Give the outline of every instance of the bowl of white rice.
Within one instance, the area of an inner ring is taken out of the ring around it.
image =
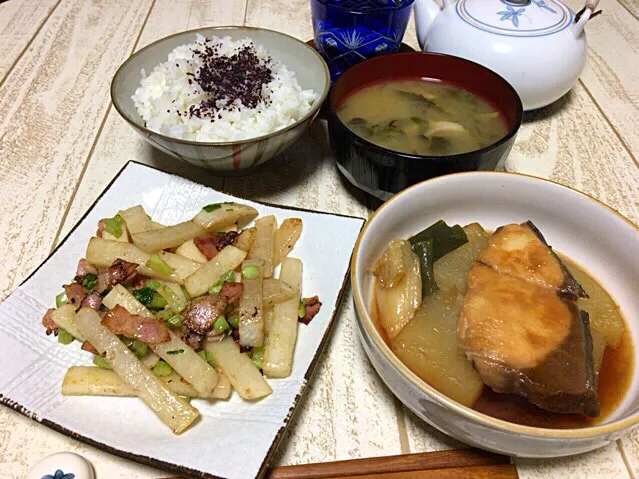
[[[278,155],[299,138],[317,115],[330,87],[329,71],[324,61],[316,51],[301,41],[276,31],[247,27],[211,27],[183,32],[158,40],[135,53],[117,70],[111,85],[111,95],[114,106],[123,118],[154,147],[171,156],[192,164],[222,173],[243,173]]]

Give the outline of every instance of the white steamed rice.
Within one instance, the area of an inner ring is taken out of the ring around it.
[[[253,43],[249,37],[233,42],[230,37],[205,37],[198,34],[195,43],[178,46],[168,56],[168,61],[156,66],[148,77],[143,69],[141,84],[132,97],[139,114],[144,119],[147,128],[164,135],[180,139],[207,142],[221,142],[243,140],[271,133],[292,124],[308,113],[317,96],[313,90],[302,90],[293,72],[280,62],[272,61],[270,65],[273,78],[271,82],[262,86],[262,93],[268,104],[260,103],[254,108],[246,108],[239,100],[235,100],[236,108],[228,109],[227,99],[219,99],[216,103],[221,118],[200,118],[188,115],[189,108],[209,98],[195,80],[190,83],[188,73],[195,74],[203,62],[198,56],[193,57],[192,50],[206,43],[211,46],[218,45],[220,55],[229,56],[248,45],[253,45],[259,59],[266,62],[270,59],[265,47]]]

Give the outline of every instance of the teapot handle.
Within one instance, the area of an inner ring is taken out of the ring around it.
[[[594,15],[599,4],[599,0],[586,0],[585,6],[577,15],[577,21],[575,25],[573,30],[576,37],[580,36],[583,32],[584,28],[586,24]]]

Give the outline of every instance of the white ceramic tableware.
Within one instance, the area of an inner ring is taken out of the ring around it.
[[[449,54],[472,60],[494,71],[511,83],[520,96],[525,110],[531,110],[550,104],[568,92],[577,80],[584,67],[586,58],[586,36],[584,27],[596,9],[599,0],[588,0],[585,10],[576,23],[574,13],[561,0],[459,0],[454,4],[449,0],[443,0],[443,9],[433,0],[415,0],[415,16],[418,41],[424,51]]]
[[[114,454],[172,472],[182,477],[244,479],[263,475],[301,397],[334,321],[340,299],[344,292],[352,249],[364,219],[261,204],[232,197],[209,188],[131,161],[125,167],[51,256],[16,290],[0,304],[0,403],[60,432]],[[61,396],[61,383],[67,369],[74,365],[92,365],[93,356],[80,348],[79,341],[66,346],[58,343],[53,335],[47,337],[40,321],[46,310],[55,304],[55,297],[75,273],[78,260],[85,256],[88,240],[96,233],[96,225],[101,218],[111,217],[119,210],[140,203],[154,220],[169,225],[192,218],[206,204],[235,201],[254,206],[261,215],[272,214],[281,222],[284,218],[302,218],[303,232],[290,255],[303,260],[303,295],[318,295],[323,304],[319,313],[309,325],[299,325],[292,372],[288,378],[267,380],[274,392],[260,401],[243,401],[235,392],[229,400],[210,401],[194,399],[190,402],[200,411],[200,419],[178,437],[142,402],[136,398],[72,396]],[[339,241],[335,241],[335,233],[339,231]]]
[[[182,32],[156,41],[134,53],[116,72],[111,85],[111,96],[113,104],[120,115],[152,146],[173,157],[194,165],[228,175],[245,173],[254,167],[263,164],[289,147],[300,137],[317,115],[330,87],[330,79],[327,65],[315,50],[301,41],[280,32],[260,28],[235,26],[231,27],[210,27]],[[269,134],[245,140],[232,142],[198,142],[173,138],[148,129],[139,114],[131,97],[140,85],[141,71],[151,72],[159,64],[167,61],[168,53],[178,46],[194,42],[197,33],[207,36],[229,37],[235,41],[248,37],[256,44],[264,46],[274,60],[282,62],[294,73],[302,89],[313,89],[317,97],[310,111],[295,123]]]
[[[577,429],[545,429],[518,425],[481,414],[450,399],[423,381],[395,356],[376,328],[369,313],[372,279],[369,269],[381,255],[391,240],[410,236],[441,219],[451,224],[467,224],[477,221],[489,231],[502,225],[532,220],[552,247],[565,254],[599,280],[619,305],[632,339],[639,336],[639,299],[636,288],[639,283],[639,229],[624,217],[591,197],[549,181],[511,173],[471,172],[438,177],[413,186],[392,197],[369,219],[356,244],[351,265],[351,279],[359,329],[364,347],[375,369],[394,394],[422,419],[449,435],[471,445],[504,454],[527,457],[553,457],[581,453],[601,447],[617,439],[639,423],[639,371],[634,370],[629,390],[615,411],[598,425]],[[639,348],[634,344],[634,361],[638,363]]]
[[[80,455],[68,452],[62,452],[53,454],[42,459],[29,470],[26,479],[95,479],[95,475],[91,464],[84,458]]]

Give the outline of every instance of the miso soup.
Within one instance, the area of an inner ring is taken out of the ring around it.
[[[357,135],[379,146],[399,152],[420,155],[434,155],[438,156],[465,153],[485,147],[504,137],[507,132],[506,124],[500,112],[483,99],[464,89],[432,80],[396,80],[373,84],[355,92],[340,105],[337,114],[341,121]]]

